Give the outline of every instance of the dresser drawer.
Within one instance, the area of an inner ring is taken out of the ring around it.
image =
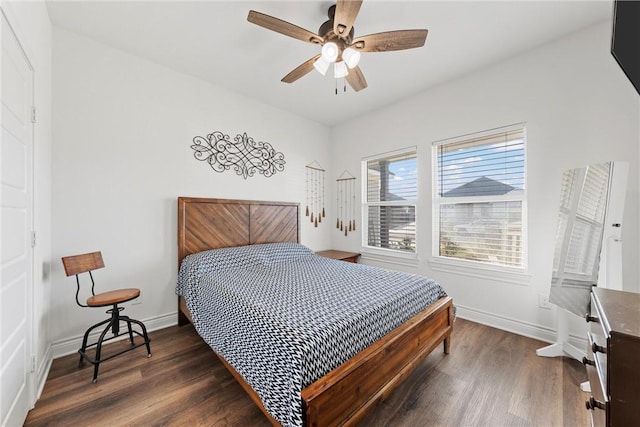
[[[593,287],[591,297],[591,312],[587,319],[589,326],[587,355],[584,360],[591,388],[591,395],[586,405],[590,412],[594,427],[602,425],[609,427],[640,426],[640,365],[638,358],[640,351],[640,294]]]
[[[586,402],[586,408],[590,410],[593,427],[606,426],[606,413],[608,405],[608,401],[606,389],[606,371],[607,367],[606,362],[606,354],[598,353],[593,353],[592,347],[594,343],[593,336],[590,332],[588,335],[588,346],[585,359],[583,359],[586,369],[591,390],[589,398]]]
[[[600,311],[598,303],[592,293],[591,298],[591,312],[587,319],[590,323],[587,335],[587,347],[586,356],[583,360],[586,368],[591,390],[591,394],[586,402],[586,407],[590,412],[593,427],[607,426],[607,410],[608,404],[607,381],[607,340],[608,334],[604,326],[604,314]]]
[[[609,332],[606,325],[606,314],[602,312],[602,309],[592,293],[591,298],[591,311],[590,324],[588,338],[587,359],[594,361],[597,372],[601,383],[602,394],[608,401],[607,388],[607,369],[608,371],[607,358]]]
[[[591,293],[591,317],[587,318],[590,323],[590,333],[598,337],[597,342],[603,345],[606,345],[606,337],[608,337],[610,332],[606,325],[606,313],[603,313],[603,309],[595,296]]]

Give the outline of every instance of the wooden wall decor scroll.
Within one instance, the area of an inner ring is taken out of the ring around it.
[[[313,161],[312,163],[306,166],[306,193],[307,195],[305,215],[310,218],[310,222],[314,224],[315,227],[322,223],[322,220],[326,215],[324,204],[325,193],[324,178],[325,170],[321,167],[317,161]]]
[[[336,181],[337,181],[337,190],[336,194],[337,202],[337,216],[336,227],[346,236],[351,232],[356,231],[356,222],[355,218],[356,210],[355,208],[356,204],[356,179],[349,171],[345,170]]]
[[[256,141],[245,133],[236,135],[232,143],[229,136],[219,131],[215,131],[205,137],[197,136],[193,139],[194,145],[190,145],[194,152],[194,157],[198,160],[207,162],[214,171],[221,173],[232,168],[239,175],[246,179],[253,176],[257,172],[266,177],[270,177],[279,171],[283,171],[285,162],[283,153],[277,151],[267,142]]]

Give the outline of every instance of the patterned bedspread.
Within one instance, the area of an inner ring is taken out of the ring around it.
[[[176,292],[185,297],[196,330],[208,344],[232,366],[259,395],[267,411],[284,426],[299,426],[303,424],[301,390],[386,334],[439,298],[446,295],[438,283],[421,276],[318,257],[306,246],[290,243],[275,243],[206,251],[186,257],[181,264]]]

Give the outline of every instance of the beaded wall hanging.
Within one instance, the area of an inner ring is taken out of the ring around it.
[[[313,161],[312,163],[306,166],[306,192],[307,196],[306,205],[306,211],[305,216],[310,217],[310,221],[316,228],[325,216],[324,199],[325,195],[324,178],[325,170],[319,165],[317,161]]]
[[[337,183],[337,192],[336,196],[337,200],[337,216],[336,227],[347,236],[349,232],[352,232],[356,230],[356,222],[355,217],[356,211],[355,207],[356,195],[356,179],[349,171],[345,170],[336,181]]]

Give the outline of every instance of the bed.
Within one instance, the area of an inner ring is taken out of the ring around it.
[[[310,267],[317,277],[329,274],[336,276],[354,277],[362,271],[373,276],[384,274],[380,269],[318,257],[299,243],[299,205],[293,203],[179,197],[178,202],[178,253],[181,277],[185,275],[184,270],[200,271],[201,267],[185,267],[202,258],[217,268],[216,273],[190,274],[196,283],[190,292],[178,284],[179,324],[193,323],[201,336],[214,348],[220,348],[216,353],[223,363],[273,424],[320,426],[357,424],[376,403],[386,396],[434,349],[443,343],[445,353],[449,353],[453,314],[452,300],[442,292],[435,295],[435,302],[420,308],[406,320],[335,366],[319,377],[299,379],[296,372],[292,375],[298,387],[303,386],[297,398],[299,409],[293,408],[291,418],[285,418],[273,408],[265,393],[282,394],[277,390],[265,390],[245,369],[234,353],[208,341],[214,335],[219,335],[217,329],[234,328],[223,314],[230,304],[251,295],[237,295],[229,289],[231,278],[239,277],[239,282],[255,287],[239,292],[278,295],[291,277],[298,277]],[[323,333],[322,315],[306,313],[315,307],[310,306],[302,310],[309,316],[303,322],[312,332],[303,331],[299,340],[304,348],[320,346],[325,339],[314,339],[313,333]],[[329,350],[319,347],[313,357],[300,363],[306,367]],[[264,340],[266,348],[279,347],[279,343],[261,339],[254,341],[256,353]],[[263,320],[244,317],[241,322],[244,329],[249,323],[264,324]],[[267,275],[253,283],[247,269]],[[235,260],[230,264],[219,254],[228,252],[234,254],[230,259],[241,260],[242,267]],[[205,325],[204,318],[213,318],[218,328]],[[287,379],[290,373],[281,373],[274,368],[275,375]],[[262,311],[251,304],[244,312]],[[417,298],[407,293],[404,304]],[[286,294],[280,294],[274,301],[286,300]],[[417,275],[406,283],[415,281],[418,288]],[[276,328],[289,329],[288,324]],[[317,326],[310,320],[318,318]],[[208,292],[220,292],[212,297]],[[252,355],[247,355],[244,360],[251,360]],[[283,343],[284,352],[289,346]]]

